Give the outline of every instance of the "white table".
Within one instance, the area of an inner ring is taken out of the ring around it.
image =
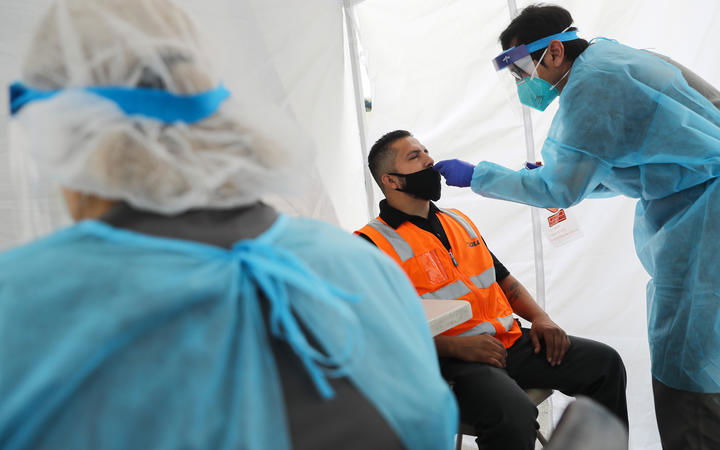
[[[469,302],[461,300],[428,300],[422,299],[422,303],[429,325],[432,336],[438,335],[468,320],[473,316]]]

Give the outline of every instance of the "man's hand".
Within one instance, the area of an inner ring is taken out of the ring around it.
[[[451,159],[438,162],[433,167],[433,169],[440,173],[445,179],[447,184],[451,186],[464,187],[470,187],[475,165],[469,163],[458,159]]]
[[[503,369],[506,365],[507,351],[501,342],[493,336],[482,334],[484,335],[450,337],[452,344],[450,354],[454,357],[469,362],[477,362],[486,363]]]
[[[547,359],[548,363],[552,366],[560,365],[570,345],[570,341],[566,333],[546,315],[533,320],[530,332],[531,341],[533,345],[534,353],[539,353],[541,349],[541,342],[545,343]]]

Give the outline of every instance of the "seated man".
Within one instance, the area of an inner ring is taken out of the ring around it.
[[[386,197],[380,204],[380,216],[356,232],[393,258],[409,276],[420,296],[425,299],[457,299],[471,302],[473,318],[435,338],[443,376],[453,383],[463,422],[475,426],[480,449],[533,449],[535,439],[537,410],[523,390],[533,388],[553,388],[571,396],[584,395],[596,400],[613,412],[627,427],[626,376],[623,362],[615,350],[602,343],[567,335],[535,302],[528,292],[491,253],[474,224],[458,210],[439,209],[431,202],[440,198],[440,176],[432,169],[434,162],[426,148],[407,131],[397,130],[383,136],[372,147],[368,160],[370,171]],[[513,312],[532,323],[531,329],[522,329],[513,317]]]

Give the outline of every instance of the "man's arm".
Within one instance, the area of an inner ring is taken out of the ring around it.
[[[535,322],[535,320],[544,316],[547,317],[547,313],[539,307],[528,291],[524,287],[513,275],[509,274],[498,282],[503,292],[510,303],[513,310],[516,314],[530,322]]]
[[[466,336],[436,336],[434,339],[438,355],[441,357],[447,357],[454,358],[469,362],[480,362],[490,364],[503,369],[506,365],[506,359],[507,353],[505,348],[501,342],[491,335],[483,334],[484,335]]]
[[[569,339],[564,331],[552,321],[546,312],[542,310],[522,284],[511,274],[498,282],[513,310],[516,314],[532,323],[530,334],[535,354],[541,350],[541,341],[545,343],[547,359],[552,366],[560,364],[570,345]]]

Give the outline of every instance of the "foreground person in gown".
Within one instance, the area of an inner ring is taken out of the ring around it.
[[[38,29],[19,82],[12,87],[12,112],[28,131],[31,149],[43,174],[61,186],[75,225],[0,255],[0,449],[368,449],[450,449],[458,418],[454,399],[437,366],[435,350],[415,291],[394,262],[363,242],[325,223],[284,216],[258,200],[292,179],[290,146],[277,145],[292,134],[280,117],[265,113],[245,95],[235,100],[208,68],[191,23],[174,5],[164,0],[71,0],[54,3]]]

